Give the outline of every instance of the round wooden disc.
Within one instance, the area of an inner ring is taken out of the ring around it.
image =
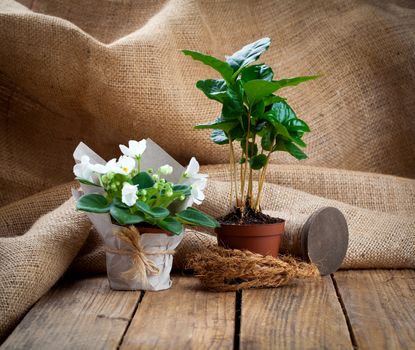
[[[302,229],[301,236],[301,244],[304,257],[313,263],[317,265],[321,275],[327,275],[336,271],[342,263],[348,247],[348,240],[349,236],[347,223],[343,214],[337,208],[331,207],[322,207],[311,215]]]

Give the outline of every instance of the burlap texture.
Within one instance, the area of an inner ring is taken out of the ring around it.
[[[186,48],[223,56],[260,37],[270,36],[274,43],[261,60],[272,66],[278,78],[318,73],[324,74],[322,78],[284,93],[298,113],[310,125],[312,132],[306,136],[308,159],[300,164],[284,155],[273,158],[262,206],[296,222],[321,206],[332,205],[343,211],[350,226],[350,245],[343,268],[394,267],[415,267],[415,179],[415,117],[415,78],[415,7],[413,1],[287,1],[116,1],[78,0],[72,1],[30,0],[2,0],[0,4],[0,184],[0,278],[0,339],[4,337],[22,315],[65,271],[79,252],[71,267],[73,273],[105,271],[104,254],[99,238],[83,215],[75,212],[71,200],[60,206],[69,196],[71,183],[55,187],[72,179],[73,149],[82,140],[107,159],[112,158],[118,145],[132,139],[151,138],[184,164],[194,155],[204,164],[226,163],[227,149],[210,143],[207,132],[191,130],[194,124],[211,119],[219,113],[219,105],[206,99],[194,86],[196,80],[216,76],[214,72],[182,55],[179,50]],[[226,165],[206,167],[211,177],[204,209],[213,215],[222,214],[228,203]],[[176,267],[182,267],[189,249],[200,249],[212,237],[188,233],[175,257]]]

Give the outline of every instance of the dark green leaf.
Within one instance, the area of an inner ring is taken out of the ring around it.
[[[252,142],[248,142],[248,158],[250,158],[258,153],[258,146]],[[240,143],[241,144],[241,148],[245,153],[246,149],[246,139],[242,139]]]
[[[167,217],[169,214],[169,210],[165,208],[159,207],[150,208],[148,204],[146,203],[141,201],[137,201],[136,203],[136,207],[141,211],[150,216],[157,219]]]
[[[257,170],[262,169],[260,168],[264,167],[267,162],[267,156],[263,154],[260,154],[255,156],[250,159],[250,165],[252,169]]]
[[[243,129],[241,125],[238,124],[238,125],[233,128],[229,131],[229,135],[232,141],[235,140],[241,140],[244,136],[245,134]]]
[[[265,97],[263,100],[265,107],[266,107],[272,104],[277,102],[281,102],[286,101],[286,99],[282,97],[274,95],[272,95]]]
[[[269,48],[272,39],[266,37],[258,40],[245,46],[241,49],[230,56],[226,57],[226,60],[235,72],[247,65],[253,62],[259,58],[261,54]]]
[[[168,217],[163,220],[157,222],[157,225],[161,228],[167,231],[171,232],[176,235],[178,235],[182,233],[183,229],[183,225],[179,222],[173,218]]]
[[[280,122],[279,121],[274,110],[272,110],[264,114],[262,118],[266,120],[272,125],[274,129],[274,133],[277,135],[281,135],[289,139],[291,139],[289,132],[285,126]]]
[[[200,124],[194,127],[197,129],[219,129],[224,131],[227,132],[239,124],[239,121],[235,119],[227,121],[222,119],[223,118],[219,118],[212,122],[205,124]]]
[[[261,100],[252,107],[251,112],[251,116],[255,118],[260,118],[264,113],[265,109],[265,105],[263,101]]]
[[[191,189],[191,187],[187,185],[174,185],[172,188],[173,192],[177,193],[180,192],[184,194],[189,193]]]
[[[132,178],[132,184],[134,185],[138,185],[138,188],[139,190],[149,188],[153,186],[155,182],[154,181],[150,175],[146,172],[141,172]]]
[[[277,121],[285,126],[289,126],[288,125],[289,120],[297,119],[296,115],[292,108],[291,108],[287,102],[283,101],[279,102],[277,102],[272,105],[271,109],[274,113],[274,115]]]
[[[210,137],[213,142],[220,145],[227,144],[229,143],[229,141],[226,135],[223,130],[215,129],[217,130],[213,130]]]
[[[247,96],[248,102],[251,106],[253,105],[262,99],[268,96],[274,92],[284,87],[298,85],[299,83],[318,78],[318,76],[307,76],[305,77],[299,77],[288,79],[284,79],[276,81],[254,80],[248,81],[243,85],[246,96]]]
[[[260,64],[258,65],[254,65],[243,68],[240,73],[242,83],[243,82],[244,83],[251,80],[259,79],[268,81],[272,81],[273,77],[273,73],[272,68],[264,64]]]
[[[108,213],[110,210],[110,204],[104,196],[97,194],[86,194],[79,198],[79,199],[76,206],[78,210],[89,212],[100,213]]]
[[[120,224],[123,225],[127,225],[136,224],[145,221],[145,217],[142,214],[138,213],[132,214],[129,210],[124,208],[124,209],[114,205],[112,205],[110,209],[110,213],[113,218]]]
[[[234,89],[229,87],[226,93],[223,101],[222,116],[224,120],[242,119],[241,118],[244,112],[244,108],[242,98],[239,92]]]
[[[292,119],[288,120],[287,125],[287,127],[290,131],[310,132],[310,128],[309,127],[303,120],[296,118],[294,119]]]
[[[188,50],[183,50],[182,52],[186,55],[190,56],[195,60],[199,61],[211,67],[220,73],[224,79],[228,82],[232,81],[233,70],[231,66],[227,63],[209,55],[206,55],[202,53],[194,51]]]
[[[293,141],[294,142],[298,145],[302,147],[306,147],[306,143],[299,137],[291,135],[291,138]]]
[[[219,227],[219,224],[215,219],[208,215],[194,208],[191,207],[187,208],[187,209],[176,214],[176,217],[182,222],[186,224],[214,228]]]
[[[289,141],[282,140],[278,140],[275,146],[274,145],[274,150],[284,151],[289,153],[297,159],[299,160],[306,159],[307,155],[299,148],[293,143]]]
[[[76,177],[75,179],[79,181],[80,183],[92,186],[101,187],[101,186],[96,184],[92,182],[82,178]]]
[[[272,146],[273,141],[275,137],[275,133],[273,131],[270,127],[266,127],[268,128],[264,128],[264,132],[261,141],[261,146],[263,150],[270,151]]]
[[[226,93],[227,87],[225,80],[221,79],[220,80],[214,79],[210,79],[206,80],[200,80],[196,83],[196,87],[203,91],[206,96],[211,99],[218,101],[222,103],[224,99]]]
[[[112,205],[114,205],[120,208],[128,209],[129,207],[118,198],[114,197],[112,201]]]
[[[276,86],[278,86],[276,90],[286,87],[293,86],[295,86],[303,82],[310,81],[308,80],[313,80],[319,78],[319,76],[299,76],[301,77],[297,77],[272,81]]]
[[[167,217],[170,213],[169,210],[163,207],[153,207],[155,208],[151,208],[151,214],[153,217],[158,219]]]

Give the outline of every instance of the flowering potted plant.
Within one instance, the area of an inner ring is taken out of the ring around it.
[[[284,220],[268,216],[261,212],[261,199],[268,165],[272,154],[278,151],[287,152],[299,160],[307,158],[306,154],[299,148],[307,146],[302,138],[305,133],[310,131],[308,125],[296,116],[295,112],[283,97],[275,94],[281,88],[298,85],[300,83],[317,78],[317,76],[305,76],[278,80],[274,80],[273,70],[265,64],[253,64],[269,47],[271,42],[270,38],[264,38],[247,45],[230,56],[226,56],[226,61],[195,51],[183,50],[184,54],[211,67],[221,74],[222,79],[199,80],[196,85],[207,97],[222,104],[221,115],[213,121],[195,126],[199,129],[213,129],[210,140],[219,145],[227,145],[229,150],[231,188],[230,192],[232,212],[218,219],[222,226],[215,229],[219,244],[229,248],[246,249],[265,255],[277,256],[281,237],[284,230]],[[256,188],[254,184],[255,172],[258,179]],[[234,144],[240,147],[240,153],[236,150]],[[239,162],[239,171],[236,167]]]
[[[203,192],[207,181],[207,175],[199,173],[199,165],[196,159],[192,158],[187,168],[183,168],[171,159],[176,164],[174,169],[170,164],[164,164],[154,169],[150,168],[142,169],[142,158],[147,144],[147,140],[135,141],[131,140],[128,147],[120,144],[122,154],[118,160],[114,158],[104,164],[103,160],[93,161],[100,157],[82,143],[75,152],[80,161],[74,167],[74,174],[81,184],[83,193],[74,194],[77,199],[76,208],[88,214],[103,239],[106,246],[108,275],[112,289],[139,289],[158,290],[170,287],[171,283],[169,276],[172,264],[173,249],[180,243],[185,225],[215,228],[219,226],[217,220],[190,206],[194,203],[201,204],[204,198]],[[162,161],[171,157],[153,144],[153,151],[146,160],[158,159]]]

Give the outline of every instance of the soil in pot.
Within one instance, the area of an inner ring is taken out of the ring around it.
[[[248,204],[243,211],[239,208],[235,208],[232,212],[218,219],[222,227],[215,229],[218,241],[218,245],[232,249],[246,250],[263,255],[269,255],[277,257],[278,255],[281,238],[284,231],[284,220],[279,218],[275,218],[253,209]]]

